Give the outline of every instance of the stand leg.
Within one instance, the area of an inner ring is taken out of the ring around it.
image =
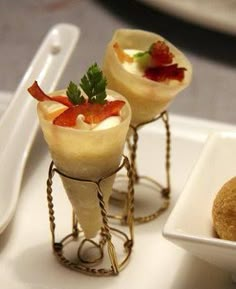
[[[127,223],[129,227],[131,239],[131,246],[133,245],[134,235],[134,181],[133,172],[131,168],[130,164],[127,158],[125,160],[125,165],[127,172],[129,182],[128,183],[127,209]]]
[[[132,144],[129,138],[128,141],[128,147],[130,154],[130,164],[131,162],[130,169],[132,170],[133,180],[134,183],[137,184],[139,180],[139,176],[137,170],[136,157],[137,157],[138,139],[138,135],[136,127],[131,126],[131,127],[133,130],[133,140]]]
[[[170,164],[171,142],[171,135],[170,131],[169,120],[167,111],[165,111],[156,118],[150,121],[145,123],[141,123],[135,126],[130,126],[133,131],[133,138],[127,141],[128,145],[129,152],[130,158],[130,167],[132,175],[132,180],[134,185],[142,185],[149,184],[159,192],[162,198],[162,203],[160,207],[155,211],[151,214],[144,216],[135,216],[133,220],[137,223],[143,223],[148,222],[156,218],[169,207],[169,202],[171,189],[170,174]],[[138,129],[144,125],[158,120],[159,118],[163,121],[165,128],[166,139],[165,162],[166,182],[165,187],[153,179],[147,176],[139,175],[137,171],[137,153],[139,137],[138,133]],[[121,220],[121,223],[127,223],[127,218],[129,209],[127,192],[128,191],[124,192],[118,189],[114,189],[113,191],[118,194],[119,194],[120,198],[113,196],[111,200],[119,201],[121,206],[123,205],[124,212],[122,216],[112,216],[113,219]],[[124,179],[126,177],[123,175]],[[126,195],[126,197],[122,196]]]
[[[103,198],[103,194],[101,190],[99,183],[98,186],[98,190],[97,195],[99,200],[99,204],[101,209],[101,213],[103,221],[103,235],[104,233],[107,241],[108,248],[108,252],[111,264],[112,264],[112,268],[114,272],[114,274],[118,274],[119,272],[118,260],[117,257],[115,249],[113,244],[111,241],[112,236],[111,238],[110,228],[108,224],[107,212],[106,211],[105,204]]]
[[[54,249],[55,241],[55,224],[54,209],[52,193],[52,179],[54,174],[53,169],[53,162],[51,162],[49,169],[47,183],[47,199],[48,203],[49,217],[50,227],[52,238],[52,245]]]
[[[79,233],[78,226],[78,221],[76,216],[73,210],[72,215],[72,232],[74,237],[78,237]]]
[[[165,187],[162,191],[163,197],[169,198],[170,196],[171,191],[170,172],[170,158],[171,140],[171,135],[170,130],[168,113],[165,111],[162,115],[162,119],[165,125],[166,133],[166,153],[165,160],[166,178],[166,189]]]

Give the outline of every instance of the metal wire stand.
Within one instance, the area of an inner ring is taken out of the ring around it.
[[[125,266],[130,258],[133,245],[134,236],[133,227],[134,201],[133,179],[132,172],[128,158],[123,155],[123,160],[120,166],[115,171],[108,175],[101,178],[97,181],[75,178],[66,175],[61,172],[55,167],[52,161],[50,165],[47,182],[47,199],[48,203],[50,227],[52,238],[52,249],[58,260],[61,264],[73,270],[81,272],[89,275],[98,276],[104,276],[117,275]],[[61,241],[57,242],[55,239],[55,230],[56,226],[55,215],[52,192],[53,178],[55,172],[64,177],[81,182],[92,183],[96,185],[97,189],[97,197],[101,211],[102,223],[103,223],[101,228],[98,241],[94,241],[93,239],[87,239],[83,236],[83,232],[78,227],[78,219],[73,211],[72,232],[64,237]],[[108,217],[103,198],[103,193],[101,189],[101,182],[105,179],[115,174],[124,167],[127,171],[128,180],[128,194],[127,198],[128,212],[126,216],[126,221],[128,225],[129,232],[129,236],[119,229],[110,226],[108,222]],[[64,248],[71,242],[78,242],[78,248],[76,261],[74,261],[74,256],[70,259],[64,255]],[[112,239],[115,234],[117,236],[123,240],[124,254],[123,260],[118,260],[117,256],[117,252]],[[85,244],[89,244],[99,251],[99,255],[89,259],[84,258],[82,252]],[[105,268],[99,267],[106,253],[111,267]]]
[[[157,192],[160,193],[162,203],[155,212],[142,216],[134,215],[134,223],[145,223],[150,221],[156,218],[169,207],[170,199],[171,188],[170,179],[170,162],[171,140],[171,136],[169,123],[169,119],[167,111],[165,111],[158,116],[150,121],[141,123],[135,126],[130,126],[133,132],[133,138],[132,142],[128,139],[128,147],[130,154],[130,164],[133,178],[133,182],[135,186],[137,186],[145,182],[155,187]],[[166,148],[165,159],[166,181],[166,185],[165,187],[155,180],[150,177],[138,174],[137,170],[136,161],[139,137],[138,133],[138,129],[145,125],[161,119],[163,122],[165,127],[166,135]],[[109,217],[119,220],[123,223],[127,223],[126,221],[126,217],[128,213],[127,191],[116,189],[113,188],[113,194],[110,200],[113,204],[119,204],[123,207],[123,211],[122,215],[114,214]],[[115,180],[125,180],[126,176],[122,175],[118,175]],[[137,211],[135,207],[135,214]]]

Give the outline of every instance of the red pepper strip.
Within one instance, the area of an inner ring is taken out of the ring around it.
[[[67,97],[61,96],[53,96],[52,95],[51,100],[56,101],[64,105],[69,107],[73,106],[73,105]]]
[[[36,99],[39,101],[44,101],[49,100],[56,101],[66,106],[71,107],[73,105],[69,100],[67,97],[61,96],[55,96],[51,97],[45,94],[41,88],[39,86],[37,82],[38,81],[35,81],[32,86],[28,88],[28,92]]]
[[[72,127],[76,125],[76,120],[78,115],[82,114],[86,118],[83,120],[87,123],[92,124],[96,124],[109,117],[119,115],[120,110],[124,106],[125,102],[120,100],[116,100],[116,101],[107,102],[106,104],[102,104],[86,103],[74,106],[73,106],[69,108],[57,117],[54,119],[53,124],[66,127]]]
[[[28,88],[28,91],[33,97],[39,101],[51,100],[49,96],[45,94],[39,86],[37,82],[38,81],[35,81],[32,86]]]
[[[186,71],[186,68],[178,67],[177,63],[172,65],[167,66],[151,67],[146,69],[144,75],[144,77],[157,82],[162,82],[168,80],[175,80],[182,81],[184,78],[184,71]]]

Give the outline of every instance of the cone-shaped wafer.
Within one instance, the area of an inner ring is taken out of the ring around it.
[[[107,94],[117,99],[124,100],[126,103],[121,110],[120,114],[121,118],[121,122],[113,127],[99,130],[82,130],[71,127],[66,127],[55,125],[51,121],[46,119],[42,110],[43,102],[38,102],[38,114],[41,127],[55,165],[61,172],[72,177],[81,179],[98,180],[102,177],[111,174],[119,166],[128,129],[131,117],[131,112],[130,107],[126,100],[119,94],[111,90],[107,90]],[[97,196],[97,188],[95,184],[86,182],[81,182],[62,177],[63,184],[74,211],[78,218],[79,223],[83,230],[86,238],[90,238],[95,237],[102,224],[102,220],[99,203]],[[115,175],[107,179],[103,180],[101,185],[105,202],[107,206]],[[65,91],[52,93],[55,95],[60,95],[65,94]]]
[[[120,29],[115,32],[111,41],[107,47],[104,60],[103,71],[108,81],[108,87],[119,92],[127,98],[131,106],[132,112],[132,124],[137,124],[143,122],[149,121],[166,109],[175,96],[189,84],[191,80],[192,70],[191,65],[185,56],[176,47],[159,35],[147,31],[126,29]],[[174,56],[174,61],[178,66],[186,69],[184,72],[184,77],[181,81],[172,79],[170,80],[159,82],[154,81],[137,74],[127,71],[121,62],[114,48],[114,44],[118,43],[122,50],[131,49],[142,51],[148,51],[151,45],[158,41],[164,41],[167,45]]]

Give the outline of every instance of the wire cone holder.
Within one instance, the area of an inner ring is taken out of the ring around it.
[[[136,126],[130,125],[130,126],[133,131],[133,139],[131,143],[130,138],[127,142],[130,155],[130,163],[133,179],[134,185],[138,185],[142,180],[151,184],[159,191],[161,195],[162,203],[156,211],[147,215],[141,216],[134,216],[134,223],[145,223],[155,219],[156,218],[169,207],[170,199],[171,188],[170,179],[170,162],[171,140],[171,134],[170,130],[168,113],[166,110],[155,118],[147,122],[140,123]],[[166,187],[162,186],[159,182],[147,176],[141,175],[138,174],[136,163],[139,136],[138,133],[138,129],[145,125],[161,119],[163,122],[165,127],[166,137],[165,167],[166,175]],[[128,204],[127,191],[117,189],[113,189],[113,194],[111,198],[111,202],[116,203],[121,201],[124,210],[122,215],[112,215],[111,218],[119,220],[123,223],[126,223],[126,217],[128,213]],[[123,175],[118,175],[117,178],[127,178]],[[123,198],[117,197],[117,194],[124,197]],[[134,212],[137,212],[136,208]]]
[[[66,175],[61,172],[55,167],[53,162],[50,163],[47,182],[47,199],[48,203],[50,227],[52,238],[52,249],[58,260],[61,264],[73,270],[81,272],[85,274],[96,276],[104,276],[117,275],[125,266],[130,258],[133,245],[134,234],[133,229],[134,199],[133,180],[131,167],[127,157],[123,155],[123,160],[120,166],[115,171],[108,175],[101,178],[97,181],[75,178]],[[55,215],[52,192],[53,178],[55,172],[64,177],[81,182],[92,183],[96,185],[97,189],[97,196],[100,208],[102,220],[102,225],[99,237],[99,241],[95,241],[92,239],[87,239],[83,236],[79,236],[83,233],[78,227],[78,219],[73,211],[72,226],[72,232],[66,236],[59,243],[55,239],[55,230],[56,226]],[[109,225],[107,212],[103,198],[103,193],[100,185],[103,180],[115,174],[124,167],[126,169],[128,177],[128,195],[127,199],[128,209],[128,213],[126,216],[126,223],[128,224],[129,236],[122,231]],[[76,261],[70,259],[65,257],[63,249],[72,241],[78,242],[79,244]],[[123,246],[126,251],[122,260],[118,260],[116,249],[112,241],[112,238],[114,234],[118,235],[123,241]],[[87,242],[99,251],[99,256],[92,259],[83,259],[82,250]],[[105,246],[107,249],[107,253],[110,265],[110,267],[106,268],[98,267],[104,258],[105,250]]]

